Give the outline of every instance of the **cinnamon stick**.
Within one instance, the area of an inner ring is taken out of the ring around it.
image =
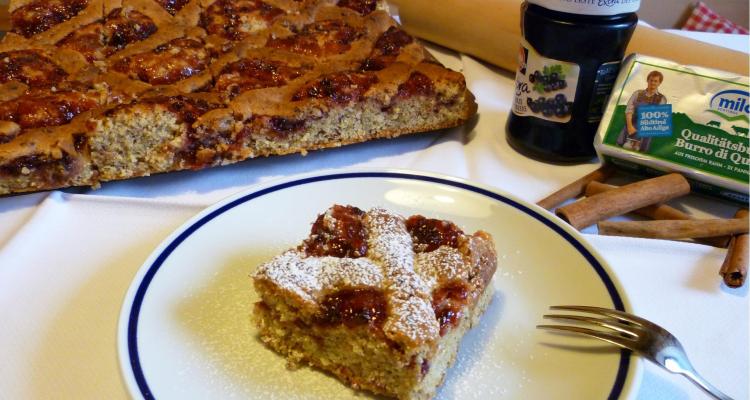
[[[625,222],[603,221],[598,223],[599,233],[601,235],[638,237],[645,238],[672,239],[686,239],[710,237],[748,233],[748,219],[734,219],[711,219],[687,220],[630,221]]]
[[[573,198],[580,196],[584,191],[586,185],[592,182],[603,181],[612,175],[615,169],[610,165],[603,165],[602,167],[578,179],[546,197],[538,202],[536,204],[548,210],[557,206],[567,200]]]
[[[654,204],[634,210],[631,212],[655,220],[687,220],[694,219],[690,215],[665,204]],[[725,248],[727,247],[731,238],[730,236],[718,236],[720,237],[700,238],[696,239],[696,242],[716,247]],[[585,196],[589,197],[599,193],[615,189],[617,186],[596,182],[590,182],[586,187]]]
[[[622,186],[618,188],[597,194],[556,209],[556,214],[578,230],[598,222],[617,215],[621,215],[646,206],[666,201],[690,193],[690,187],[686,179],[681,174],[673,173]]]
[[[746,233],[733,236],[730,242],[725,259],[719,272],[727,286],[735,288],[743,285],[747,274],[748,266],[749,235]],[[747,220],[748,216],[748,210],[742,209],[735,214],[735,218]]]

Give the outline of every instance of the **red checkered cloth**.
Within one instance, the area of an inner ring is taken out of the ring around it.
[[[724,33],[737,34],[743,34],[748,35],[749,30],[737,24],[718,14],[711,9],[704,3],[699,1],[693,10],[692,13],[683,26],[681,30]]]

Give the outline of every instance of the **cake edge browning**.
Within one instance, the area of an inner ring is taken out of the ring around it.
[[[175,123],[174,118],[162,109],[147,112],[129,113],[136,116],[125,118],[119,113],[94,117],[88,125],[93,127],[86,135],[86,152],[92,153],[83,170],[72,171],[57,181],[34,179],[33,171],[22,176],[4,171],[12,171],[2,166],[17,163],[13,152],[0,152],[0,195],[86,185],[97,187],[101,182],[188,169],[196,169],[239,162],[251,158],[299,153],[360,143],[378,139],[385,139],[460,126],[475,114],[477,106],[472,95],[462,83],[452,87],[444,82],[442,86],[453,90],[462,89],[455,104],[438,107],[434,98],[426,97],[401,99],[393,109],[382,110],[376,99],[366,99],[343,108],[331,108],[323,118],[310,119],[309,126],[298,128],[292,124],[289,130],[264,130],[282,138],[263,135],[263,131],[246,124],[233,132],[234,136],[241,136],[245,128],[250,132],[228,144],[221,139],[216,148],[200,149],[209,154],[199,161],[184,159],[180,153],[188,135],[197,131],[191,125]],[[45,128],[44,138],[36,139],[30,134],[20,143],[33,152],[46,151],[44,145],[54,136]],[[228,135],[225,131],[209,129],[208,135]],[[144,105],[137,103],[133,107],[142,111]],[[201,140],[216,141],[212,138],[202,137]],[[296,121],[295,116],[290,116],[289,121]],[[67,125],[58,130],[69,130]],[[424,107],[434,107],[430,111]],[[17,180],[26,176],[27,180]],[[360,111],[351,112],[353,108]]]

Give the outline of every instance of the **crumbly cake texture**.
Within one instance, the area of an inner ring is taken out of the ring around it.
[[[492,278],[498,265],[493,240],[488,233],[480,231],[468,236],[452,222],[415,216],[406,219],[380,208],[364,211],[352,206],[334,205],[317,218],[307,239],[298,247],[284,252],[258,268],[253,276],[255,288],[261,299],[255,306],[254,316],[263,342],[276,351],[286,356],[292,367],[305,363],[327,371],[353,387],[400,399],[429,399],[434,396],[456,356],[461,338],[479,319],[492,298]]]
[[[461,125],[476,112],[476,105],[462,75],[440,65],[417,41],[399,28],[377,0],[10,0],[12,30],[0,42],[0,194],[40,190],[79,185],[98,186],[100,182],[164,172],[223,165],[254,157],[288,154]]]

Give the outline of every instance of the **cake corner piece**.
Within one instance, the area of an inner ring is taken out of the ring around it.
[[[466,234],[452,222],[428,218],[418,215],[405,218],[379,208],[364,211],[352,206],[334,205],[317,217],[307,238],[297,247],[286,251],[258,267],[253,275],[254,285],[261,299],[255,306],[254,316],[261,340],[269,347],[287,358],[291,365],[307,364],[330,373],[352,387],[399,399],[429,399],[434,397],[457,353],[460,342],[465,333],[477,323],[492,299],[492,278],[497,266],[497,259],[491,235],[481,231],[471,235]]]

